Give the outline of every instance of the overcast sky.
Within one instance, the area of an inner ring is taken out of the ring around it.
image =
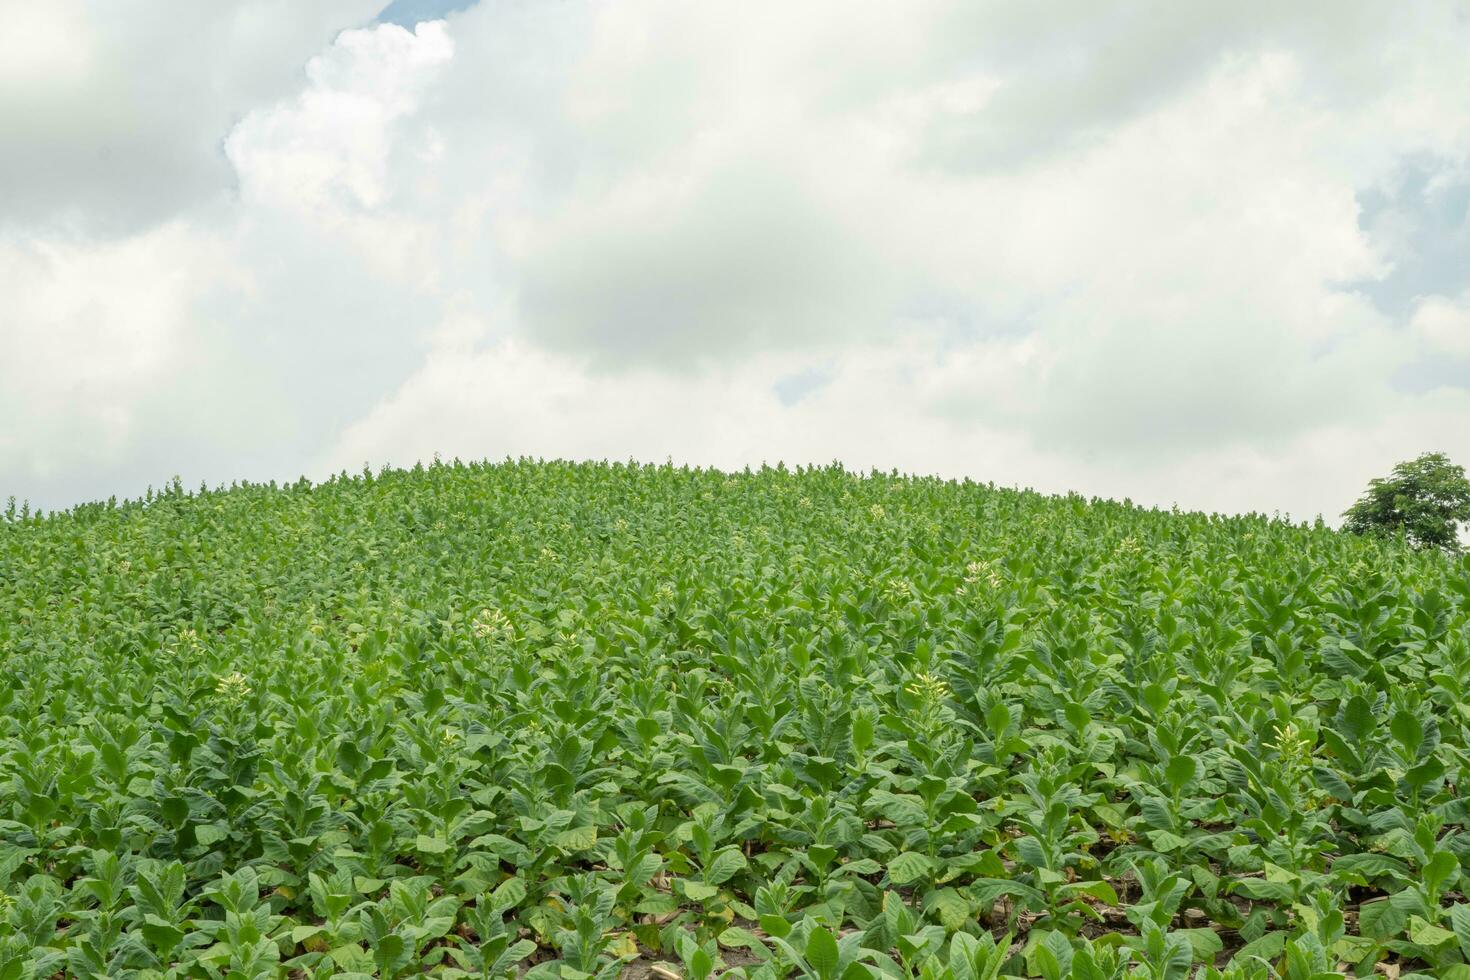
[[[580,0],[254,0],[182,4],[168,0],[0,0],[0,490],[51,508],[160,484],[312,476],[433,456],[629,458],[722,465],[840,461],[1202,509],[1335,516],[1392,463],[1432,448],[1470,462],[1470,2],[1056,3]]]

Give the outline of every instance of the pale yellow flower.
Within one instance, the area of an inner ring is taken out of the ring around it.
[[[244,675],[237,671],[219,679],[215,688],[216,693],[226,700],[234,702],[242,701],[252,692]]]
[[[912,694],[919,698],[927,704],[937,704],[950,695],[950,689],[946,681],[942,678],[926,672],[920,672],[904,687]]]
[[[913,592],[912,587],[908,581],[901,579],[895,579],[888,582],[885,587],[885,593],[892,599],[896,601],[906,600],[912,597]]]
[[[505,640],[512,638],[514,634],[514,629],[510,620],[499,610],[482,609],[471,623],[471,631],[477,637],[482,639]]]

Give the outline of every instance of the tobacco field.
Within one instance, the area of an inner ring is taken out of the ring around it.
[[[1465,791],[1470,781],[1470,560],[1260,516],[1222,517],[841,468],[720,472],[663,466],[512,461],[440,464],[290,484],[163,492],[41,516],[11,507],[0,534],[0,978],[517,977],[797,980],[1184,977],[1470,976],[1470,849]]]

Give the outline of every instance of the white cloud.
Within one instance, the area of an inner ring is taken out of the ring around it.
[[[387,182],[388,155],[395,147],[394,122],[416,111],[424,89],[434,81],[436,69],[453,58],[453,46],[442,21],[425,22],[412,31],[393,25],[343,32],[327,52],[312,58],[306,65],[307,87],[293,102],[251,112],[228,136],[224,150],[240,179],[241,193],[247,205],[281,206],[312,211],[312,217],[330,218],[336,210],[369,210],[381,206],[390,192]]]
[[[0,8],[4,15],[0,32],[0,84],[19,85],[44,75],[51,85],[73,83],[87,72],[93,61],[93,42],[89,25],[79,4],[68,0],[57,0],[47,4],[18,3]]]
[[[0,361],[0,416],[9,421],[0,432],[0,470],[23,483],[71,477],[90,468],[106,468],[125,461],[138,442],[156,434],[145,430],[140,417],[153,392],[168,385],[188,365],[194,344],[185,327],[201,287],[224,276],[221,251],[211,239],[198,239],[181,225],[167,225],[107,248],[51,243],[0,245],[0,294],[7,298],[0,316],[0,331],[9,355]]]
[[[290,475],[442,453],[665,457],[734,466],[774,459],[892,466],[1199,507],[1337,513],[1369,476],[1425,445],[1470,460],[1470,378],[1403,384],[1428,359],[1461,356],[1466,281],[1401,317],[1352,286],[1391,275],[1404,250],[1387,232],[1359,227],[1364,189],[1392,185],[1407,158],[1462,172],[1470,155],[1470,26],[1439,3],[1412,4],[1390,19],[1378,5],[1240,5],[1208,14],[1141,5],[1110,16],[1085,3],[1060,13],[935,0],[891,5],[753,4],[740,11],[652,0],[614,3],[480,4],[443,22],[346,30],[313,55],[288,89],[273,75],[223,123],[216,109],[157,117],[170,134],[139,137],[139,147],[189,146],[206,130],[239,194],[170,197],[171,223],[111,240],[14,231],[0,266],[24,301],[0,328],[39,336],[53,322],[75,323],[69,345],[32,344],[13,371],[68,448],[24,431],[7,432],[0,453],[39,493],[62,499],[148,476]],[[70,355],[141,364],[94,405],[62,399]],[[55,310],[71,293],[97,296],[92,319]],[[67,70],[94,81],[99,46]],[[79,23],[107,39],[107,20],[87,10]],[[45,183],[36,163],[18,165],[35,187]],[[138,306],[136,281],[162,283]],[[58,209],[91,194],[56,191]],[[147,341],[114,354],[132,329]]]
[[[1410,322],[1411,327],[1431,356],[1443,356],[1470,361],[1470,289],[1456,299],[1440,296],[1425,297],[1417,306]]]
[[[0,232],[47,233],[59,230],[111,236],[141,231],[231,187],[233,175],[219,148],[230,127],[254,105],[286,96],[299,86],[302,63],[330,41],[337,30],[371,18],[380,5],[376,0],[326,0],[305,4],[284,0],[212,0],[200,4],[145,0],[123,4],[102,0],[0,0]]]

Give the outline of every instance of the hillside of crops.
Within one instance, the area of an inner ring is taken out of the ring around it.
[[[1470,838],[1464,789],[1470,779],[1470,561],[1259,516],[1221,517],[835,467],[730,473],[663,466],[518,462],[388,469],[324,482],[165,491],[40,517],[12,506],[0,527],[0,977],[596,977],[989,980],[996,978],[1470,976]]]

